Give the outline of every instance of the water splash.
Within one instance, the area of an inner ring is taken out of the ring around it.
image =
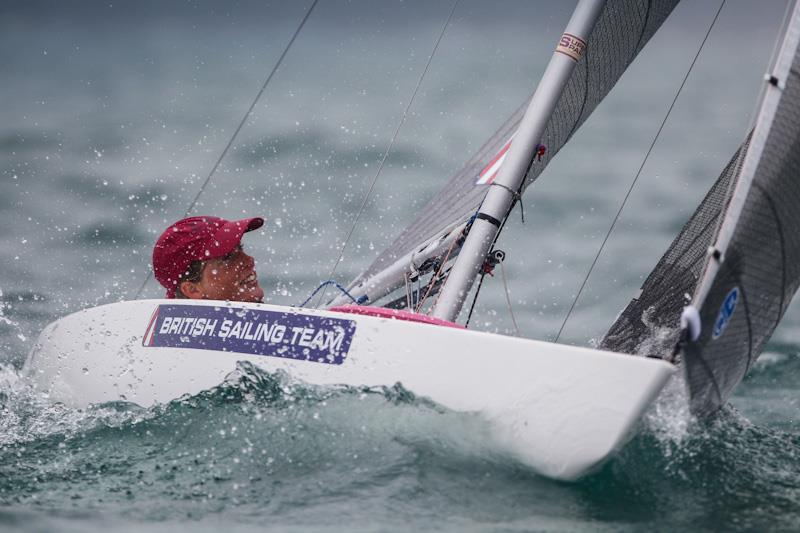
[[[655,438],[665,456],[670,456],[676,448],[680,447],[689,436],[694,419],[689,407],[689,394],[686,387],[682,370],[678,368],[643,416],[642,429]],[[644,357],[652,356],[654,354],[668,354],[672,352],[677,334],[677,328],[659,325],[655,307],[651,306],[642,313],[641,320],[647,329],[647,334],[643,335],[641,343],[637,346],[634,355]],[[599,346],[599,341],[593,339],[593,346]]]
[[[4,299],[4,295],[2,289],[0,289],[0,324],[4,324],[16,331],[16,337],[21,341],[25,342],[27,339],[25,335],[22,332],[20,324],[6,316],[6,312],[8,304]]]
[[[400,384],[390,387],[320,387],[294,381],[283,373],[270,373],[243,362],[218,387],[147,409],[120,402],[78,410],[47,402],[24,385],[24,380],[13,372],[7,375],[5,408],[16,416],[4,420],[0,435],[0,504],[20,503],[26,505],[36,502],[61,508],[73,498],[81,498],[82,504],[122,510],[123,515],[150,518],[207,515],[230,507],[260,509],[265,505],[298,505],[356,492],[366,497],[392,479],[405,479],[407,473],[452,468],[468,470],[508,467],[517,463],[490,449],[489,426],[476,416],[450,412],[417,396]]]
[[[0,365],[0,447],[18,445],[50,437],[69,438],[96,427],[116,427],[143,419],[149,413],[144,409],[128,402],[113,402],[82,409],[69,408],[63,404],[51,402],[46,394],[40,394],[24,377],[20,371],[9,365]]]

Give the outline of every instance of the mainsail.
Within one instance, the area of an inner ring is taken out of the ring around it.
[[[431,200],[416,219],[396,239],[349,287],[356,297],[367,294],[372,304],[404,284],[404,279],[415,272],[426,258],[441,257],[449,249],[448,260],[454,259],[458,252],[458,246],[452,243],[479,206],[526,109],[526,101],[497,131],[468,163],[449,180],[440,193]],[[546,126],[538,156],[532,163],[525,177],[524,188],[531,184],[603,99],[677,4],[677,0],[616,0],[606,3],[588,40],[585,55],[581,58],[556,106],[554,114]]]
[[[693,292],[691,305],[683,313],[684,327],[678,353],[684,365],[693,412],[702,415],[715,411],[726,401],[764,347],[800,285],[800,218],[795,210],[800,203],[800,61],[797,51],[800,34],[800,11],[796,4],[792,9],[780,48],[770,71],[754,129],[743,159],[735,157],[644,285],[642,295],[628,306],[601,343],[604,348],[629,352],[638,351],[654,330],[648,316],[658,316],[658,325],[677,324],[680,306],[686,303],[681,295],[684,290]],[[718,225],[719,229],[711,240],[707,229]],[[676,340],[678,330],[673,330],[671,339]]]

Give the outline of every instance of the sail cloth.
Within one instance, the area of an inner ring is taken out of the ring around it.
[[[588,40],[587,51],[576,67],[546,127],[541,143],[547,149],[532,164],[526,176],[524,188],[532,183],[556,154],[608,93],[629,65],[671,12],[679,0],[615,0],[606,3],[597,23]],[[506,146],[516,130],[527,106],[526,100],[488,141],[422,210],[418,217],[396,239],[349,287],[370,283],[370,279],[403,257],[449,229],[469,219],[479,206],[498,167]]]
[[[800,283],[800,218],[796,215],[800,201],[800,60],[796,52],[800,33],[800,12],[795,5],[772,71],[773,77],[760,106],[755,129],[717,181],[700,206],[643,285],[641,295],[629,304],[600,343],[604,349],[649,355],[663,355],[677,340],[681,308],[688,303],[683,293],[693,293],[692,304],[698,307],[702,329],[696,341],[687,340],[678,353],[685,369],[692,411],[699,415],[712,413],[723,405],[762,350],[787,308]],[[719,265],[707,249],[718,250],[722,261]]]
[[[742,176],[733,194],[718,241],[725,241],[727,227],[733,229],[727,247],[717,245],[724,259],[714,277],[712,269],[707,267],[710,289],[699,307],[702,328],[699,340],[687,343],[682,352],[693,411],[701,414],[712,412],[723,404],[762,350],[787,308],[800,283],[800,218],[796,212],[800,202],[800,60],[797,51],[800,34],[800,11],[796,4],[774,67],[772,82],[762,101],[752,141],[742,169]],[[749,187],[745,187],[750,165],[754,169]],[[744,197],[740,212],[736,208],[738,197]]]
[[[660,356],[671,351],[677,342],[680,331],[677,326],[684,306],[688,305],[702,274],[709,247],[713,242],[720,220],[728,201],[732,183],[738,178],[748,141],[744,142],[729,162],[689,220],[684,226],[643,284],[638,294],[622,312],[601,341],[599,348],[611,351],[648,356]]]

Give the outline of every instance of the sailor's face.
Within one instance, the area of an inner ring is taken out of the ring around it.
[[[260,286],[255,269],[255,260],[243,250],[240,244],[233,251],[222,258],[209,260],[205,262],[200,281],[196,285],[200,297],[206,299],[251,302],[259,302],[263,301],[264,291]]]

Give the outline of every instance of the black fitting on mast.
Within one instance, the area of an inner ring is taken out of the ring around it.
[[[484,220],[499,228],[502,226],[502,222],[496,218],[492,216],[482,212],[478,212],[474,218]]]
[[[487,256],[482,266],[482,274],[488,274],[493,277],[493,272],[496,265],[504,261],[506,255],[504,251],[497,249],[490,252]]]
[[[782,91],[785,87],[785,81],[783,81],[773,74],[772,73],[768,73],[764,75],[764,80],[770,85]]]

